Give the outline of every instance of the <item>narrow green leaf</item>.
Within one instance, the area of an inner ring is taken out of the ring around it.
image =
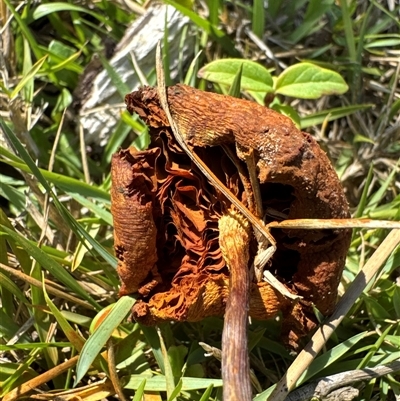
[[[275,91],[276,93],[288,96],[304,99],[316,99],[324,95],[341,94],[345,93],[348,89],[348,86],[342,77],[334,71],[326,69],[310,63],[300,63],[289,67],[281,73],[276,82]]]
[[[321,124],[325,121],[332,121],[341,118],[359,111],[365,110],[369,108],[373,107],[373,104],[361,104],[359,105],[353,105],[336,108],[326,110],[309,115],[301,118],[301,129],[316,125]]]
[[[37,61],[28,72],[26,75],[24,75],[12,92],[10,96],[11,100],[15,98],[18,94],[30,81],[37,73],[40,69],[46,60],[47,59],[47,55]]]
[[[6,315],[4,311],[0,308],[0,337],[1,337],[7,341],[11,339],[20,328],[20,326],[14,322],[12,318]],[[23,335],[19,337],[18,342],[21,343],[29,343],[31,340],[30,336],[26,333],[23,334]]]
[[[69,193],[78,203],[92,211],[95,216],[100,218],[106,223],[111,226],[113,226],[113,219],[111,213],[107,211],[107,210],[91,201],[85,197],[79,194],[75,193]]]
[[[259,92],[271,92],[272,90],[273,82],[272,77],[267,69],[259,64],[250,60],[238,59],[223,59],[219,60],[216,60],[208,64],[201,69],[198,74],[199,77],[219,84],[231,86],[241,67],[242,67],[241,86],[243,91],[244,90]]]
[[[326,13],[331,9],[334,4],[334,0],[309,0],[307,8],[303,21],[298,26],[291,34],[289,37],[289,40],[294,43],[298,43],[304,37],[311,34],[321,27],[322,19],[325,13]]]
[[[14,231],[1,224],[0,225],[0,230],[8,235],[16,242],[32,257],[44,268],[47,270],[64,285],[87,301],[98,310],[101,309],[100,305],[90,296],[64,268],[49,256],[41,249],[34,245],[29,241]]]
[[[146,384],[146,379],[142,379],[142,381],[138,388],[137,389],[135,393],[135,395],[132,400],[133,401],[142,401]]]
[[[165,375],[166,385],[166,389],[168,398],[171,398],[172,393],[173,393],[176,386],[175,378],[173,372],[172,368],[166,347],[162,333],[163,334],[168,331],[165,325],[162,326],[157,328],[157,333],[159,338],[161,349],[162,355],[164,362]],[[164,333],[161,332],[164,328]]]
[[[374,144],[375,142],[371,139],[365,136],[360,134],[356,134],[353,139],[353,142],[356,143],[367,143]]]
[[[12,186],[2,182],[2,178],[0,175],[0,195],[9,200],[12,206],[19,210],[21,213],[24,209],[25,211],[26,203],[25,205],[26,200],[26,196],[23,192],[16,189]]]
[[[41,172],[32,159],[22,144],[1,118],[0,121],[0,126],[4,134],[29,168],[29,169],[49,194],[52,198],[55,206],[65,221],[82,242],[87,241],[91,244],[94,250],[111,266],[116,267],[117,261],[115,257],[105,250],[103,246],[96,240],[89,235],[85,230],[73,217],[64,205],[60,202]]]
[[[90,367],[95,359],[101,351],[103,347],[110,337],[112,333],[126,317],[135,302],[135,298],[124,296],[119,299],[110,312],[86,342],[81,352],[77,365],[74,386],[75,386],[79,383]]]
[[[140,327],[144,334],[147,342],[150,346],[152,350],[153,354],[162,373],[163,374],[165,374],[165,371],[163,355],[161,349],[160,341],[156,330],[154,327],[144,326],[145,325],[140,325]]]
[[[28,253],[24,249],[19,246],[17,242],[8,236],[7,241],[12,251],[16,257],[23,271],[27,274],[29,274],[31,269],[32,263],[31,259]],[[15,228],[14,228],[4,212],[0,207],[0,225],[3,225],[15,233]]]
[[[82,349],[84,344],[84,340],[72,327],[62,314],[54,304],[48,296],[44,282],[42,279],[42,288],[44,295],[46,303],[49,308],[56,319],[59,325],[66,336],[71,343],[76,349],[78,352]]]
[[[330,365],[348,352],[350,348],[356,344],[367,335],[367,332],[361,332],[350,338],[346,340],[342,343],[336,346],[322,355],[316,358],[299,379],[296,385],[299,385],[307,381],[318,373],[323,369]]]
[[[265,17],[264,0],[254,0],[253,2],[252,15],[252,30],[254,33],[256,35],[260,38],[262,38],[265,30]]]
[[[229,91],[229,95],[233,97],[239,98],[240,97],[241,87],[241,80],[243,68],[243,64],[241,64],[235,76]]]
[[[16,297],[17,297],[22,303],[30,305],[28,301],[16,284],[7,276],[1,272],[0,273],[0,288],[3,288],[7,290]]]
[[[126,94],[130,93],[130,89],[116,72],[114,68],[110,65],[109,61],[102,55],[98,53],[98,56],[103,66],[111,80],[112,84],[114,85],[118,92],[121,97],[121,101],[123,101],[126,95]]]
[[[172,392],[168,399],[168,401],[175,401],[177,396],[179,395],[182,389],[183,383],[181,378],[175,388]]]
[[[202,18],[195,12],[189,9],[175,1],[171,0],[164,0],[165,3],[171,5],[179,11],[184,15],[191,19],[194,24],[195,24],[205,32],[213,37],[215,41],[219,43],[226,53],[232,57],[239,57],[240,55],[238,51],[235,48],[234,44],[228,36],[224,32],[213,25],[207,20]]]
[[[90,15],[94,17],[100,21],[105,22],[105,18],[100,15],[100,14],[90,11],[90,9],[82,7],[65,2],[53,2],[49,3],[41,4],[34,9],[32,16],[34,20],[41,18],[49,14],[57,12],[69,11],[73,11],[85,13]]]
[[[356,212],[354,215],[354,218],[360,218],[363,214],[367,203],[367,199],[369,191],[369,187],[371,183],[373,177],[373,173],[374,169],[373,164],[371,164],[366,179],[364,186],[363,191],[360,198]]]
[[[393,297],[393,303],[394,307],[397,317],[397,319],[400,319],[400,286],[396,285],[395,285]],[[400,340],[399,341],[400,343]]]
[[[346,42],[349,55],[350,61],[355,62],[356,60],[356,49],[354,36],[353,29],[353,19],[352,19],[347,0],[339,0],[340,5],[342,13],[342,19],[343,23]]]
[[[190,391],[208,388],[211,384],[215,387],[222,387],[222,379],[208,379],[202,378],[182,377],[182,391]],[[145,391],[166,391],[166,380],[165,376],[155,376],[150,378],[146,378]],[[130,389],[135,390],[142,384],[143,380],[143,376],[137,375],[131,375],[128,382],[124,387],[126,389]]]
[[[69,342],[63,342],[57,341],[59,342],[53,342],[49,343],[49,342],[44,343],[38,342],[33,342],[19,343],[11,345],[8,345],[0,344],[0,351],[24,350],[35,349],[42,349],[52,347],[62,348],[67,347],[71,347],[72,344]]]
[[[396,100],[395,100],[392,105],[390,109],[389,118],[389,120],[393,119],[400,111],[400,98]]]
[[[208,401],[211,395],[212,391],[215,385],[211,384],[207,387],[206,391],[203,394],[199,401]]]
[[[393,182],[398,172],[398,167],[400,164],[400,160],[399,160],[387,178],[383,182],[380,187],[371,197],[369,201],[367,206],[366,211],[367,212],[374,209],[379,203],[385,195],[387,193],[388,189]]]
[[[217,26],[219,23],[219,15],[220,0],[207,0],[207,3],[209,11],[209,16],[208,18],[210,22],[213,26]]]
[[[50,182],[63,191],[72,196],[76,194],[79,196],[91,198],[109,204],[110,202],[110,197],[109,193],[93,185],[88,184],[71,177],[66,176],[61,174],[48,171],[43,169],[39,169],[40,173]],[[30,168],[26,164],[22,162],[18,162],[5,160],[0,160],[12,166],[20,169],[26,172],[31,172]],[[0,149],[0,155],[2,152],[0,147]]]
[[[364,357],[357,367],[357,369],[362,369],[366,368],[373,357],[381,347],[383,342],[385,341],[386,337],[391,330],[393,329],[393,325],[388,325],[388,326],[383,333],[378,336],[377,340],[368,353]],[[381,307],[377,302],[375,303],[377,304]],[[390,315],[388,314],[389,315],[389,319],[390,319]],[[369,298],[368,303],[370,300]]]
[[[27,25],[25,20],[21,17],[20,12],[17,12],[13,6],[11,1],[9,0],[4,0],[4,2],[13,15],[14,18],[18,24],[19,27],[24,36],[28,41],[31,48],[35,56],[38,60],[42,58],[43,56],[42,52],[41,52],[37,43],[31,31]]]

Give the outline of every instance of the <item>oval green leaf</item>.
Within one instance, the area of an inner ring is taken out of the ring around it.
[[[300,63],[290,67],[281,73],[276,82],[275,93],[297,98],[308,99],[316,99],[324,95],[341,94],[345,93],[348,89],[348,86],[342,77],[334,71],[326,69],[310,63]]]
[[[246,90],[258,92],[271,92],[273,89],[273,80],[268,70],[259,64],[250,60],[236,59],[230,58],[232,59],[223,59],[214,61],[206,65],[199,71],[198,76],[212,82],[230,86],[232,85],[239,70],[242,66],[241,85],[242,90]]]

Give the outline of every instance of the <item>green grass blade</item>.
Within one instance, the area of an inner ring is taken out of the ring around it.
[[[172,392],[168,399],[168,401],[175,401],[177,396],[179,395],[182,389],[183,383],[182,378],[181,378],[175,388]]]
[[[229,90],[229,95],[233,97],[239,98],[240,97],[241,89],[241,80],[243,68],[243,64],[241,64],[235,76],[231,86]]]
[[[1,272],[0,273],[0,288],[5,289],[15,296],[23,303],[27,305],[29,305],[28,301],[16,284],[7,276]],[[4,302],[4,299],[2,299],[2,302]],[[4,305],[1,306],[4,308]]]
[[[355,62],[357,56],[354,36],[352,23],[352,19],[350,13],[347,0],[339,0],[342,12],[342,18],[347,46],[349,57],[351,62]]]
[[[115,257],[108,252],[93,238],[88,234],[85,230],[73,217],[61,202],[59,202],[58,197],[55,195],[50,186],[24,147],[21,143],[5,123],[0,118],[0,126],[2,129],[4,134],[29,168],[32,173],[43,186],[47,192],[53,199],[55,205],[60,214],[69,226],[82,242],[85,240],[89,242],[95,251],[108,263],[115,268],[118,262]]]
[[[186,377],[182,377],[182,391],[190,391],[197,390],[206,389],[211,385],[216,388],[222,387],[222,379],[210,379],[202,378]],[[146,379],[145,391],[166,391],[166,380],[165,376],[154,376]],[[141,385],[143,381],[143,377],[136,375],[132,375],[129,379],[128,383],[123,387],[126,389],[135,390]]]
[[[374,106],[373,104],[362,104],[358,105],[353,105],[336,108],[325,110],[320,112],[314,113],[308,116],[301,117],[301,130],[315,125],[321,124],[325,121],[332,121],[352,114],[358,111],[365,110]]]
[[[76,194],[79,196],[91,198],[98,201],[110,204],[110,197],[109,193],[93,185],[88,184],[84,182],[71,177],[66,176],[61,174],[48,171],[43,169],[39,169],[40,173],[50,182],[63,191],[72,196],[72,195]],[[23,171],[30,173],[31,171],[29,167],[25,163],[21,162],[17,162],[4,160],[0,160]],[[2,149],[0,147],[0,154],[2,153]]]
[[[33,19],[36,20],[44,17],[49,14],[57,12],[73,11],[80,12],[88,14],[92,16],[103,23],[107,24],[106,20],[101,14],[90,11],[90,9],[82,7],[65,2],[49,2],[51,3],[42,4],[37,7],[34,11],[32,15]]]
[[[24,75],[12,92],[10,96],[11,99],[14,99],[18,94],[32,79],[38,72],[43,65],[47,58],[47,55],[37,61],[27,73],[28,74]]]
[[[33,245],[30,241],[4,225],[0,224],[0,229],[17,243],[46,270],[47,270],[64,285],[87,301],[97,310],[101,309],[101,307],[77,282],[63,267],[49,256],[41,249]]]
[[[103,66],[111,80],[112,84],[114,85],[121,97],[121,100],[124,101],[125,96],[132,91],[130,89],[121,78],[115,71],[106,58],[100,54],[99,53],[99,58]]]
[[[264,0],[254,0],[253,2],[252,17],[252,31],[260,38],[262,38],[264,34],[265,30],[265,17]]]
[[[212,391],[214,387],[213,383],[212,385],[211,383],[203,394],[199,401],[208,401],[211,395]]]
[[[146,379],[143,379],[141,383],[137,389],[135,393],[135,395],[132,400],[133,401],[142,401],[146,384]]]
[[[70,193],[71,197],[73,197],[78,203],[92,211],[95,216],[100,218],[106,223],[111,226],[113,226],[113,219],[111,213],[106,210],[100,206],[90,201],[90,200],[83,196],[79,194],[74,193]]]
[[[184,15],[190,18],[194,24],[195,24],[205,32],[213,37],[223,48],[226,53],[232,57],[240,57],[239,52],[235,48],[234,43],[230,39],[224,32],[213,25],[207,20],[202,18],[196,13],[179,4],[179,3],[172,0],[163,0],[168,4],[174,7]]]
[[[47,293],[46,288],[44,284],[44,280],[42,280],[43,285],[42,288],[44,295],[45,300],[47,305],[58,323],[61,329],[64,333],[68,339],[77,351],[81,351],[84,345],[84,340],[81,335],[76,332],[62,314],[54,304],[49,297]]]
[[[297,385],[299,385],[307,381],[321,371],[336,361],[341,357],[347,353],[351,348],[367,335],[367,332],[361,332],[346,340],[342,343],[336,346],[322,355],[316,358],[299,379]]]
[[[363,215],[367,202],[369,187],[371,183],[373,177],[373,173],[374,169],[373,164],[371,164],[368,173],[360,199],[356,212],[354,215],[354,218],[359,218]]]
[[[25,21],[21,16],[19,12],[17,12],[9,0],[4,0],[5,3],[11,12],[26,39],[27,39],[33,52],[35,56],[38,60],[42,58],[43,56],[35,39],[27,25]]]
[[[93,333],[86,342],[81,352],[76,369],[76,376],[74,386],[78,384],[86,373],[99,353],[110,337],[113,331],[115,330],[130,311],[135,301],[133,297],[124,296],[119,299],[110,312]]]

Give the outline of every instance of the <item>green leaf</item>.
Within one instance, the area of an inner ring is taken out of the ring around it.
[[[135,393],[135,395],[132,401],[142,401],[146,384],[146,379],[142,379],[142,381],[138,388],[137,389]]]
[[[62,314],[54,304],[48,296],[44,282],[42,279],[43,286],[42,287],[47,305],[56,319],[60,327],[68,339],[71,343],[76,349],[78,352],[82,349],[84,344],[84,340],[81,335],[76,332]]]
[[[275,88],[275,92],[282,95],[305,99],[316,99],[324,95],[341,94],[345,93],[348,89],[348,86],[341,76],[334,71],[326,69],[310,63],[301,63],[292,66],[283,71],[277,79]]]
[[[397,319],[400,319],[400,287],[397,285],[395,285],[393,297],[393,303],[394,307],[397,317]]]
[[[245,90],[259,92],[272,92],[273,81],[269,72],[266,68],[255,62],[249,60],[239,59],[222,59],[220,60],[216,60],[208,64],[201,69],[198,74],[199,77],[219,84],[231,86],[241,67],[242,67],[241,86],[242,90]]]
[[[369,43],[364,46],[366,49],[370,48],[381,47],[385,47],[383,48],[398,46],[400,43],[400,39],[394,38],[390,39],[387,39],[377,40]]]
[[[111,213],[106,210],[102,207],[96,204],[85,197],[80,195],[76,193],[70,193],[70,194],[72,198],[73,198],[79,203],[83,206],[87,208],[94,213],[95,216],[100,218],[109,225],[113,227],[113,219]]]
[[[175,388],[172,392],[168,399],[168,401],[175,401],[177,396],[179,395],[182,389],[183,381],[182,383],[182,378],[181,378]]]
[[[209,35],[213,37],[216,42],[218,42],[228,55],[235,57],[241,56],[237,50],[236,50],[234,45],[230,38],[224,32],[213,25],[207,20],[201,17],[195,12],[183,6],[177,2],[172,0],[164,0],[165,3],[171,5],[179,11],[184,15],[191,19],[193,23],[197,25],[202,30]]]
[[[297,43],[304,37],[312,34],[316,29],[321,28],[321,23],[323,20],[323,16],[326,12],[330,10],[334,4],[334,0],[309,0],[307,10],[305,14],[304,19],[292,33],[288,39],[294,43]]]
[[[212,385],[211,383],[210,385],[203,394],[200,400],[198,401],[208,401],[211,395],[212,391],[214,387],[213,383]]]
[[[20,326],[14,322],[12,318],[6,315],[3,309],[0,308],[0,338],[2,338],[7,341],[11,339],[17,332],[20,328]],[[31,340],[28,334],[26,332],[17,339],[19,343],[29,343]]]
[[[135,302],[134,298],[128,296],[124,296],[119,299],[110,312],[86,342],[79,357],[76,370],[76,376],[74,386],[78,384],[92,364],[95,359],[101,351],[103,347],[110,337],[113,332],[119,325],[130,311]]]
[[[103,67],[106,71],[113,85],[114,85],[118,92],[121,97],[121,101],[124,101],[125,95],[129,93],[131,91],[129,87],[121,78],[105,57],[100,54],[98,54],[98,56],[101,62]]]
[[[264,0],[254,0],[253,2],[252,15],[252,30],[257,37],[262,38],[264,34],[265,30],[265,13]]]
[[[168,356],[170,361],[172,372],[174,377],[178,377],[182,376],[182,369],[184,365],[184,361],[188,351],[187,347],[183,345],[178,345],[180,346],[170,346],[168,350]]]
[[[356,134],[353,139],[353,142],[356,143],[367,143],[374,144],[375,142],[371,139],[365,136],[360,134]]]
[[[91,11],[87,8],[85,8],[65,2],[52,2],[50,3],[42,4],[37,7],[33,12],[33,19],[36,20],[45,16],[52,13],[66,11],[74,11],[79,12],[86,13],[90,15],[103,22],[106,20],[99,14],[95,13]]]
[[[5,135],[21,157],[30,171],[43,186],[47,192],[52,198],[55,206],[62,217],[72,230],[83,243],[86,240],[101,257],[111,266],[116,267],[117,263],[115,256],[111,255],[96,239],[92,238],[78,222],[73,217],[65,206],[60,202],[58,198],[29,154],[19,140],[1,118],[0,121],[0,127]]]
[[[85,197],[89,197],[108,204],[110,203],[110,195],[105,191],[93,185],[90,185],[82,181],[77,180],[77,179],[60,174],[48,171],[43,169],[39,169],[40,173],[50,182],[63,191],[72,196],[75,194]],[[12,166],[20,169],[26,172],[31,172],[30,168],[26,164],[19,161],[19,162],[4,160],[0,160]],[[0,154],[2,154],[5,149],[0,148]]]
[[[330,365],[336,361],[341,357],[346,354],[349,350],[353,346],[366,336],[367,332],[362,332],[346,340],[342,343],[336,346],[322,355],[316,358],[312,363],[306,370],[300,378],[297,383],[297,386],[307,381],[318,373],[323,369]]]
[[[4,345],[0,344],[0,351],[20,350],[39,349],[43,349],[51,347],[63,348],[66,347],[71,347],[72,344],[69,342],[63,342],[57,341],[59,342],[53,342],[49,343],[49,342],[44,343],[36,342],[29,343],[29,342],[17,344],[9,345]]]
[[[222,387],[222,379],[208,379],[200,378],[182,377],[182,391],[189,391],[201,389],[205,389],[212,385],[215,387]],[[146,378],[145,391],[166,391],[166,380],[165,376],[155,376],[150,378]],[[130,389],[135,390],[142,384],[143,380],[143,376],[137,375],[131,375],[128,382],[124,387],[126,389]]]
[[[47,270],[56,278],[66,286],[87,301],[98,310],[102,307],[84,290],[67,270],[49,256],[41,249],[34,245],[29,241],[14,231],[5,226],[0,223],[0,229],[9,236],[16,242],[32,257],[45,269]]]
[[[243,63],[242,63],[239,68],[236,75],[235,76],[229,91],[229,95],[233,97],[239,98],[240,97],[241,87],[241,80],[243,68]]]
[[[321,124],[325,121],[332,121],[341,118],[359,111],[365,110],[369,108],[373,107],[373,104],[361,104],[359,105],[353,105],[336,108],[326,110],[309,115],[301,118],[301,129],[316,125]]]
[[[300,117],[294,108],[291,107],[291,106],[279,104],[280,103],[275,103],[275,104],[271,106],[271,108],[288,117],[293,121],[297,128],[300,128],[301,123],[300,121]]]
[[[11,100],[15,98],[18,94],[30,81],[35,76],[42,66],[46,60],[47,59],[47,55],[46,55],[36,62],[28,72],[22,78],[12,92],[10,96]]]
[[[28,300],[25,297],[21,291],[15,283],[7,276],[1,272],[0,273],[0,288],[2,288],[6,289],[12,294],[18,298],[21,302],[25,304],[29,304]]]

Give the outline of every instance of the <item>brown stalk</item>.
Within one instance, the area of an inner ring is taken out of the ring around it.
[[[222,338],[222,377],[224,385],[223,396],[223,401],[248,401],[252,400],[251,393],[250,368],[249,363],[247,329],[249,302],[249,250],[250,234],[248,222],[237,213],[232,212],[221,217],[219,221],[219,242],[222,253],[230,272],[229,293],[226,305]]]

